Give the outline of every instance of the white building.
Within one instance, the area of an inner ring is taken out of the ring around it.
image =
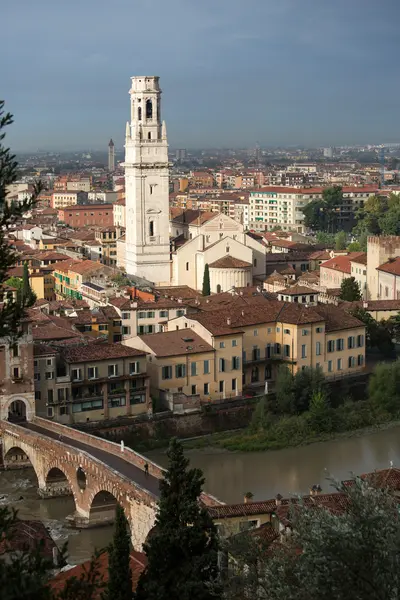
[[[249,227],[249,199],[247,198],[245,199],[239,199],[235,201],[234,214],[234,218],[242,224],[246,231]]]
[[[126,209],[125,204],[125,200],[126,199],[122,198],[121,199],[116,201],[113,205],[113,222],[114,226],[117,226],[125,228],[126,226],[125,211]]]
[[[117,201],[117,191],[93,191],[88,193],[88,201],[91,203],[101,203],[112,204]]]
[[[130,90],[131,104],[131,119],[126,128],[125,155],[126,209],[126,269],[128,274],[139,276],[160,285],[169,285],[171,278],[169,227],[169,171],[167,138],[165,122],[161,122],[161,93],[158,77],[136,76],[132,78],[132,86]]]

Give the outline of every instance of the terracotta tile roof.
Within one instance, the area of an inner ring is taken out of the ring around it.
[[[318,250],[309,255],[310,260],[322,260],[326,261],[331,259],[330,251],[326,250]]]
[[[251,530],[251,536],[256,538],[262,541],[264,547],[269,545],[273,542],[279,538],[279,532],[275,529],[271,523],[265,523],[259,527]]]
[[[362,254],[351,261],[358,264],[367,265],[367,253],[364,253]]]
[[[400,491],[400,469],[393,467],[387,469],[377,470],[371,473],[362,474],[361,478],[368,481],[372,486],[377,487],[383,489],[388,489],[392,491]],[[350,480],[344,481],[344,485],[350,486],[354,484],[354,479]]]
[[[398,276],[400,276],[400,257],[397,257],[393,259],[389,259],[389,261],[377,267],[377,270]]]
[[[228,269],[233,268],[250,268],[252,267],[251,263],[246,262],[229,255],[221,258],[209,264],[209,268],[224,268]]]
[[[123,297],[121,296],[122,297],[117,297],[109,298],[108,303],[114,306],[115,306],[121,310],[124,310],[131,309],[131,302],[130,298]]]
[[[207,352],[214,352],[213,347],[206,342],[196,333],[188,328],[178,330],[152,334],[146,335],[138,336],[140,340],[146,344],[155,355],[160,357],[184,355]]]
[[[196,225],[201,225],[214,218],[220,215],[216,212],[187,209],[184,210],[180,209],[180,214],[175,214],[172,219],[172,221],[179,224]]]
[[[68,349],[63,352],[63,356],[66,362],[71,363],[76,363],[90,361],[104,360],[131,357],[144,356],[147,352],[138,350],[134,348],[117,343],[113,344],[99,344],[81,345]]]
[[[79,580],[82,575],[89,569],[90,561],[88,561],[70,569],[62,571],[55,576],[50,582],[50,588],[55,592],[59,593],[64,589],[66,582],[69,578],[73,577]],[[144,554],[133,550],[130,551],[130,566],[132,573],[132,590],[135,591],[138,583],[139,578],[141,573],[147,565],[147,559]],[[98,559],[98,567],[100,579],[105,583],[108,581],[108,552],[103,552]],[[99,590],[93,597],[93,600],[101,600],[102,596],[103,590]]]
[[[188,286],[172,286],[170,287],[156,287],[154,291],[162,296],[166,296],[172,298],[177,298],[188,299],[195,298],[198,294],[198,292],[192,288]]]
[[[54,355],[56,354],[56,350],[50,346],[46,344],[43,344],[38,343],[34,344],[34,356],[41,356]]]
[[[276,501],[272,499],[272,500],[249,502],[243,503],[208,507],[208,511],[211,517],[215,520],[235,517],[259,515],[262,514],[268,514],[275,511],[276,507]]]
[[[0,555],[9,552],[32,552],[39,547],[41,555],[49,559],[53,559],[53,548],[57,547],[47,530],[45,526],[41,521],[27,520],[18,520],[10,527],[10,535],[8,539],[0,539]]]
[[[330,269],[344,273],[351,274],[351,261],[359,257],[364,255],[364,253],[358,252],[353,252],[346,255],[337,256],[321,264],[321,269]]]
[[[294,275],[296,272],[294,268],[290,265],[289,265],[282,269],[278,272],[282,275]]]
[[[359,319],[345,312],[339,307],[332,305],[325,305],[321,304],[314,308],[325,322],[325,326],[326,332],[338,331],[348,329],[363,327],[366,326]]]
[[[307,295],[312,294],[317,296],[318,292],[309,287],[298,284],[294,285],[284,289],[279,292],[281,294],[290,296],[295,295]]]
[[[363,308],[367,311],[400,311],[400,299],[395,299],[391,300],[369,300],[365,302],[364,301],[348,302],[342,302],[341,306],[347,309],[359,308]]]
[[[259,192],[273,192],[287,194],[303,195],[316,194],[322,194],[324,187],[318,187],[310,188],[304,187],[300,188],[284,186],[268,186],[254,192],[256,194]],[[354,186],[344,186],[342,189],[344,193],[368,193],[373,194],[378,191],[378,186],[362,186],[358,187]]]

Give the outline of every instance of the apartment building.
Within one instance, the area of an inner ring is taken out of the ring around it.
[[[177,328],[196,333],[215,349],[226,342],[226,339],[235,340],[237,345],[243,349],[240,359],[243,390],[254,388],[262,388],[266,382],[273,383],[276,377],[276,370],[280,364],[287,364],[293,373],[307,367],[320,367],[327,377],[350,375],[365,368],[365,327],[363,323],[335,306],[308,306],[301,304],[265,300],[264,296],[256,296],[248,299],[246,308],[242,306],[237,308],[233,305],[223,309],[187,315],[168,323],[168,331]],[[227,364],[226,370],[232,372],[232,368]]]
[[[76,228],[83,228],[88,226],[97,225],[103,227],[109,227],[113,226],[113,204],[85,204],[79,205],[75,203],[63,204],[58,213],[58,217],[60,221],[67,224],[68,226]]]
[[[113,205],[113,225],[117,227],[121,227],[126,228],[126,217],[125,219],[126,203],[125,198],[118,199]]]
[[[212,174],[207,172],[194,171],[190,173],[190,177],[189,179],[191,187],[208,188],[213,187],[214,183],[214,179]]]
[[[249,198],[244,198],[242,199],[236,199],[234,209],[234,219],[242,224],[246,231],[249,227],[250,220],[249,219]]]
[[[29,419],[35,414],[35,402],[33,372],[33,346],[32,329],[29,318],[25,318],[20,325],[20,336],[15,343],[11,343],[10,338],[0,338],[0,418],[4,420],[17,421]]]
[[[92,277],[96,277],[96,280],[101,280],[105,281],[107,276],[111,273],[110,268],[99,263],[88,260],[78,260],[73,259],[52,265],[55,282],[55,291],[57,299],[68,298],[82,300],[83,296],[82,291],[82,284],[90,281]]]
[[[341,287],[343,280],[352,276],[352,265],[354,262],[353,271],[355,277],[355,269],[361,270],[361,273],[356,272],[361,282],[361,289],[365,289],[366,279],[366,274],[362,274],[366,268],[365,262],[366,257],[364,252],[352,252],[345,255],[338,255],[325,262],[320,265],[320,285],[330,289],[336,289]],[[356,265],[357,260],[362,261],[362,265]]]
[[[88,193],[88,202],[96,204],[100,203],[109,204],[114,204],[117,200],[118,195],[116,191],[112,191],[106,190],[108,191],[92,191]]]
[[[87,198],[83,192],[75,191],[64,191],[56,192],[56,191],[52,193],[50,204],[51,208],[59,210],[65,207],[73,206],[78,205],[79,200],[83,201],[84,198]]]
[[[34,344],[34,371],[37,414],[63,423],[70,424],[102,420],[147,413],[152,408],[149,392],[149,380],[146,370],[146,357],[144,352],[118,344],[104,344],[92,343],[85,345],[79,345],[60,350],[43,344]]]
[[[91,188],[91,177],[82,177],[76,176],[72,177],[67,175],[63,175],[58,177],[54,182],[54,189],[56,192],[77,191],[89,192]]]
[[[116,310],[122,321],[122,339],[126,340],[137,335],[150,334],[164,331],[169,320],[186,314],[187,310],[187,306],[180,300],[175,300],[167,298],[161,298],[156,301],[142,301],[138,299],[132,300],[125,297],[117,297],[109,299],[109,304]]]
[[[203,337],[191,330],[183,328],[157,334],[141,336],[128,341],[127,343],[147,352],[147,370],[150,377],[150,387],[152,396],[160,400],[169,408],[176,411],[182,408],[198,407],[201,403],[234,396],[241,395],[241,334],[224,336],[215,347],[205,341]]]
[[[113,225],[105,227],[97,227],[95,230],[95,242],[99,244],[100,255],[99,259],[102,264],[112,266],[116,266],[117,260],[117,239],[119,239],[121,235],[121,229]]]
[[[278,226],[285,231],[293,230],[301,233],[305,233],[303,208],[311,201],[322,198],[323,187],[305,188],[269,186],[256,191],[251,191],[249,200],[250,206],[249,216],[250,228],[260,231],[274,228]],[[369,197],[377,192],[376,186],[367,186],[363,187],[343,187],[343,203],[340,208],[339,221],[343,227],[350,223],[356,211],[367,201]]]
[[[83,309],[75,311],[75,316],[71,315],[68,318],[77,330],[82,333],[89,333],[95,336],[104,335],[109,343],[117,343],[122,341],[122,320],[116,309],[112,306],[100,306],[92,310]]]

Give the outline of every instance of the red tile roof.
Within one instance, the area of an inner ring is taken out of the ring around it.
[[[80,345],[75,347],[69,348],[63,352],[63,356],[66,362],[72,363],[123,358],[144,356],[147,352],[117,343],[113,344],[100,344]]]
[[[57,547],[47,530],[45,526],[41,521],[27,520],[18,520],[10,527],[10,536],[6,539],[0,539],[0,555],[9,552],[33,552],[39,547],[41,555],[51,560],[53,556],[53,548]]]
[[[165,332],[138,336],[151,350],[155,355],[160,357],[184,355],[207,352],[214,352],[214,348],[195,332],[187,328]]]
[[[346,255],[337,256],[321,264],[321,269],[330,269],[344,273],[351,274],[351,261],[356,259],[365,254],[361,252],[353,252]]]
[[[400,257],[397,257],[392,259],[376,268],[378,269],[377,270],[391,274],[396,276],[400,276]]]
[[[235,268],[244,269],[251,268],[251,263],[246,262],[229,255],[227,255],[215,261],[208,266],[211,268],[220,268],[226,269]]]

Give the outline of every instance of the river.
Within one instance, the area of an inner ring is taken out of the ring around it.
[[[319,483],[325,492],[331,489],[327,477],[332,476],[339,480],[347,478],[353,473],[358,474],[390,466],[390,461],[400,468],[400,425],[372,434],[345,438],[289,449],[256,453],[231,453],[214,449],[191,450],[187,452],[192,466],[202,469],[206,480],[205,489],[227,503],[242,502],[245,492],[252,492],[255,500],[272,498],[278,493],[287,496],[291,494],[307,493],[311,485]],[[45,523],[57,544],[61,546],[68,540],[69,563],[77,564],[90,558],[95,549],[103,548],[112,540],[113,527],[77,531],[66,528],[63,523],[64,518],[74,511],[73,497],[56,498],[43,500],[37,497],[37,480],[33,469],[0,472],[0,505],[8,504],[18,509],[21,518],[41,520]],[[165,452],[150,451],[147,455],[165,467],[168,461]]]

